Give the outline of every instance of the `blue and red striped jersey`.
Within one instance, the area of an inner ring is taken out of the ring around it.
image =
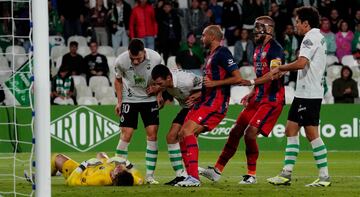
[[[253,58],[254,58],[254,68],[257,78],[261,77],[270,71],[272,65],[277,66],[285,63],[285,56],[284,51],[280,44],[276,40],[271,39],[265,46],[261,45],[257,46],[255,50]],[[255,100],[258,102],[285,102],[285,97],[284,80],[282,76],[281,78],[267,82],[267,83],[255,86]]]
[[[237,64],[236,64],[230,51],[226,47],[218,46],[213,53],[209,54],[205,62],[204,70],[205,76],[212,80],[222,80],[230,77],[232,72],[238,68]],[[201,105],[211,106],[215,108],[219,109],[218,113],[226,113],[230,96],[230,85],[223,85],[225,86],[220,86],[208,88],[204,86],[202,88],[202,92],[201,101],[198,103]]]

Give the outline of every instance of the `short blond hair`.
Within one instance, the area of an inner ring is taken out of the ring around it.
[[[221,41],[223,39],[224,35],[222,31],[220,26],[218,25],[210,25],[205,28],[205,32],[209,34],[214,36],[217,40]]]

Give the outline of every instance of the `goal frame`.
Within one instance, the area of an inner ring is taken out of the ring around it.
[[[35,146],[35,176],[36,184],[34,188],[35,190],[35,196],[42,197],[51,196],[51,180],[50,169],[51,152],[50,139],[51,141],[50,132],[50,87],[49,56],[48,11],[48,4],[47,0],[31,0],[32,17],[33,41],[33,53],[34,65],[33,69],[34,73],[34,132],[34,138],[33,142]]]

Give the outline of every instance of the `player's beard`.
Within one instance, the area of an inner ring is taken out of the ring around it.
[[[209,49],[211,45],[211,42],[209,41],[204,40],[203,45],[205,49]]]
[[[255,44],[258,45],[262,45],[264,43],[265,39],[266,36],[263,34],[261,34],[259,38],[255,39],[257,38],[253,39],[255,40]]]

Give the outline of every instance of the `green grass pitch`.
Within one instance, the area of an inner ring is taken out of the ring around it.
[[[303,186],[316,179],[317,175],[317,170],[313,160],[311,152],[301,152],[298,158],[294,171],[292,185],[290,186],[274,186],[267,183],[266,178],[276,175],[280,170],[282,166],[283,152],[273,152],[261,151],[259,157],[257,170],[258,184],[254,185],[239,185],[240,178],[246,171],[245,158],[244,151],[240,150],[227,165],[221,179],[218,183],[213,183],[204,178],[201,179],[202,183],[201,187],[197,188],[181,188],[162,185],[174,177],[174,173],[171,168],[166,152],[162,151],[159,155],[157,168],[155,173],[160,185],[147,185],[131,187],[117,187],[109,186],[87,187],[71,187],[64,185],[64,181],[62,177],[52,177],[52,196],[70,196],[74,197],[87,196],[151,196],[151,197],[164,196],[172,197],[179,196],[253,196],[284,196],[288,197],[295,196],[347,196],[360,196],[360,152],[329,152],[328,157],[330,174],[332,178],[332,186],[327,188],[308,188]],[[0,196],[15,196],[12,194],[1,193],[2,192],[12,192],[15,184],[17,192],[22,193],[31,193],[31,186],[22,179],[23,171],[29,164],[18,161],[15,166],[17,178],[14,185],[13,171],[14,167],[13,159],[0,161]],[[200,155],[199,165],[204,167],[208,165],[213,165],[217,158],[219,152],[214,152],[202,151]],[[142,173],[145,173],[145,164],[144,157],[145,153],[141,152],[129,152],[129,160],[133,162]],[[95,153],[67,153],[68,156],[80,162],[87,159],[94,157]],[[17,154],[17,159],[27,158],[28,154]]]

